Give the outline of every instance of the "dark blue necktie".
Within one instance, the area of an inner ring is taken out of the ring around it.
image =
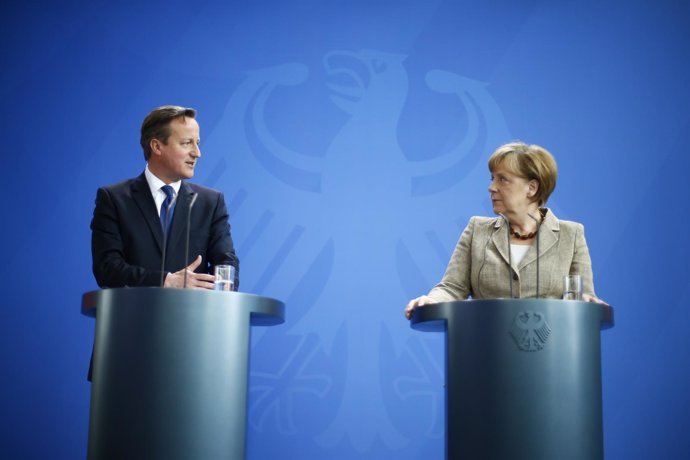
[[[166,185],[160,188],[167,195],[161,206],[160,213],[161,226],[163,230],[164,234],[167,234],[174,210],[174,189],[170,185]]]

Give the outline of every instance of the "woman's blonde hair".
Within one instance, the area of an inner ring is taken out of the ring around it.
[[[501,145],[491,156],[488,161],[489,170],[493,173],[500,163],[513,174],[529,180],[536,180],[539,186],[534,198],[539,207],[545,205],[549,197],[555,188],[557,177],[557,166],[554,157],[543,147],[536,145],[530,145],[520,142],[515,142]]]

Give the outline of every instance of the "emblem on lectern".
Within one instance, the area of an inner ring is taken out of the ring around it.
[[[543,314],[532,311],[524,311],[517,314],[513,322],[510,333],[515,340],[520,350],[527,351],[537,351],[543,348],[550,334],[551,330]]]

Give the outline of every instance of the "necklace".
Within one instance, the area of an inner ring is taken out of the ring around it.
[[[513,229],[512,225],[510,225],[509,230],[510,230],[510,234],[517,238],[521,240],[527,240],[531,239],[535,236],[537,232],[536,231],[523,235],[519,233]]]
[[[517,238],[521,240],[528,240],[534,238],[538,231],[539,227],[540,226],[538,226],[536,231],[523,235],[514,230],[512,224],[509,225],[509,230],[510,234]],[[545,217],[545,212],[541,209],[539,209],[540,221],[541,223]]]

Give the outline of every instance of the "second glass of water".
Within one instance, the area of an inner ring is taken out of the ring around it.
[[[566,275],[564,278],[563,299],[568,300],[582,300],[582,279],[581,275]]]

